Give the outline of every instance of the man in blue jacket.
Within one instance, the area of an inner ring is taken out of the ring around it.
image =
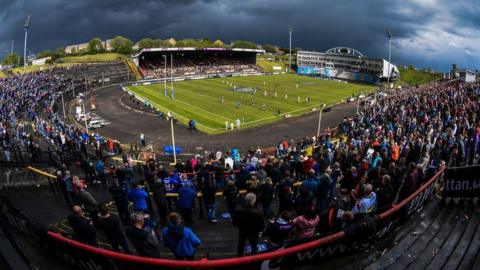
[[[183,226],[182,224],[180,215],[176,212],[172,212],[168,218],[170,223],[168,227],[164,228],[163,233],[163,239],[164,245],[170,249],[173,253],[175,258],[178,260],[194,260],[196,249],[201,243],[200,239],[193,233],[191,229]]]
[[[105,169],[104,162],[100,159],[98,159],[95,164],[95,169],[97,173],[99,179],[101,183],[105,186],[106,186],[106,182]]]
[[[189,225],[193,224],[192,214],[192,210],[194,206],[194,201],[196,197],[196,193],[191,184],[187,183],[186,185],[180,187],[178,191],[179,196],[178,201],[178,207],[184,219],[186,224]]]
[[[148,193],[147,193],[142,185],[140,185],[144,183],[140,183],[135,182],[133,185],[133,189],[131,189],[128,193],[128,199],[133,202],[134,207],[135,211],[139,211],[144,213],[148,213],[148,203],[147,201],[149,197]]]
[[[302,188],[304,188],[311,192],[315,197],[317,196],[318,182],[315,176],[315,172],[312,168],[312,170],[310,170],[309,177],[302,182]]]

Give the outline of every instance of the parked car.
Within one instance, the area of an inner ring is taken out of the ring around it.
[[[94,129],[103,127],[104,125],[103,121],[97,120],[93,120],[89,122],[88,127],[90,129]]]

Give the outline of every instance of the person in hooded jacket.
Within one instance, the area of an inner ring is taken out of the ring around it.
[[[201,244],[201,240],[195,235],[191,229],[182,225],[182,220],[179,214],[173,211],[168,217],[169,223],[168,227],[163,229],[163,238],[164,246],[169,248],[173,252],[175,259],[180,260],[193,260],[196,252],[196,248]]]
[[[274,187],[272,181],[270,177],[267,177],[265,181],[260,187],[259,192],[260,196],[260,200],[262,204],[263,212],[264,217],[269,218],[272,214],[271,206],[274,196]]]
[[[238,203],[239,195],[238,189],[235,185],[235,183],[233,180],[229,180],[225,189],[224,194],[227,204],[230,216],[230,217],[235,213],[236,207],[237,201]]]
[[[320,220],[316,212],[315,208],[312,203],[311,205],[307,207],[304,214],[296,217],[292,222],[294,227],[294,238],[303,238],[310,237],[314,236],[316,232],[316,228]]]
[[[203,197],[203,202],[207,211],[208,218],[210,222],[215,223],[217,222],[216,217],[215,197],[216,193],[215,187],[211,184],[211,181],[206,181],[204,187],[201,189]]]
[[[185,184],[187,185],[181,187],[178,191],[179,195],[178,202],[178,207],[187,225],[189,225],[193,224],[192,213],[192,212],[194,205],[194,201],[197,195],[190,183]]]
[[[161,179],[156,176],[155,175],[154,180],[152,187],[153,197],[153,198],[156,204],[158,211],[161,225],[166,225],[167,223],[168,203],[166,195],[167,193],[166,188],[164,183]]]
[[[277,245],[288,239],[293,229],[292,218],[292,214],[288,211],[283,211],[280,216],[275,219],[270,220],[267,224],[266,229],[263,235],[268,238],[268,241],[274,245]]]

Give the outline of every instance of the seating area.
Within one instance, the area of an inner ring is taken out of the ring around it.
[[[85,78],[93,83],[98,85],[102,84],[102,79],[104,79],[106,84],[110,84],[123,82],[135,79],[129,68],[124,62],[120,61],[115,62],[107,62],[97,63],[81,64],[72,66],[65,68],[56,68],[54,72],[58,74],[62,74],[67,77],[76,78]]]
[[[172,59],[170,55],[165,58],[161,55],[155,54],[144,57],[139,64],[139,69],[144,78],[152,79],[155,78],[160,79],[171,76],[176,77],[196,76],[203,75],[212,76],[219,75],[242,74],[257,74],[261,72],[260,68],[256,66],[254,56],[253,59],[250,55],[221,53],[211,54],[203,52],[204,53],[189,53],[175,54],[173,57],[173,71],[171,63]]]

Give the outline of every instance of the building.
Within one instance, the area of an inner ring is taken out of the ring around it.
[[[45,57],[43,58],[35,59],[31,61],[32,65],[34,66],[38,66],[45,65],[48,61],[52,59],[51,57]]]
[[[458,64],[452,64],[452,66],[449,72],[444,74],[444,79],[456,79],[460,80],[464,82],[475,82],[477,79],[477,72],[466,69],[459,69],[457,65]]]
[[[65,54],[70,54],[78,52],[83,50],[87,50],[88,48],[89,43],[88,42],[86,43],[77,44],[66,46],[65,49]],[[113,50],[113,46],[112,48],[111,43],[113,39],[108,39],[104,41],[102,41],[102,44],[106,51],[111,51]]]
[[[376,59],[368,58],[358,51],[347,47],[337,47],[328,50],[324,53],[319,52],[301,51],[297,52],[297,74],[302,75],[308,75],[339,79],[353,81],[357,81],[369,83],[375,83],[380,80],[386,80],[389,75],[389,69],[391,70],[389,79],[394,80],[399,77],[399,72],[396,66],[383,59]]]
[[[81,43],[83,44],[78,44],[66,46],[65,49],[65,54],[69,54],[78,52],[83,50],[87,50],[88,46],[88,43]]]
[[[476,73],[473,71],[465,69],[459,71],[459,79],[464,82],[475,82],[476,80]]]

